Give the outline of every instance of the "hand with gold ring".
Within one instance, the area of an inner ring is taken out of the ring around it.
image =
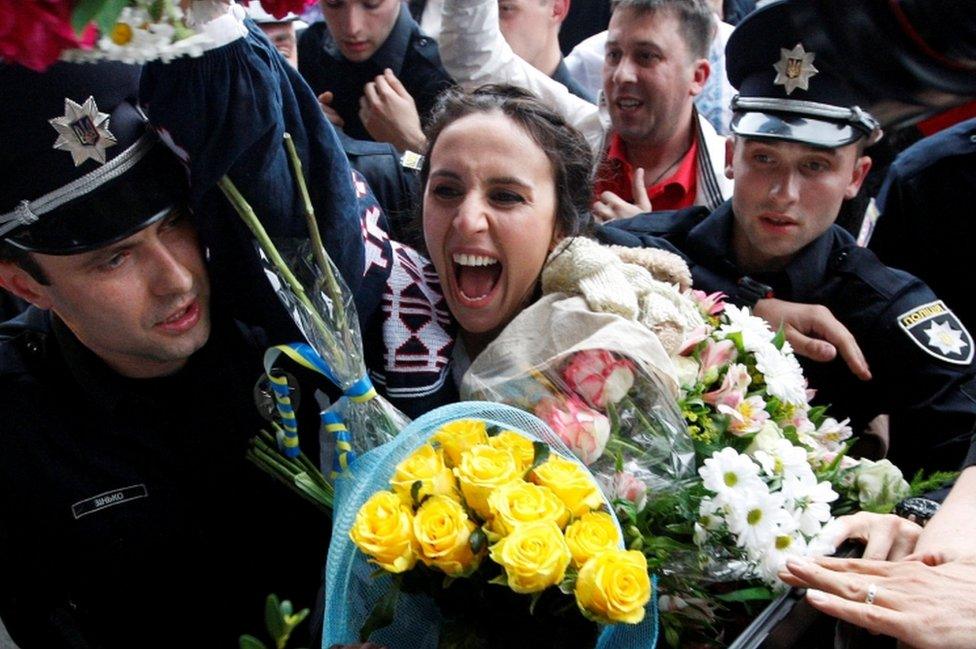
[[[891,636],[920,649],[976,649],[976,554],[967,558],[940,564],[935,556],[926,556],[920,561],[901,561],[891,562],[861,559],[839,559],[823,557],[815,559],[791,559],[779,576],[787,584],[808,589],[806,598],[812,606],[825,613],[867,629],[872,632]]]

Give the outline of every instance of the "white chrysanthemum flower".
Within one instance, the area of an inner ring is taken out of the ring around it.
[[[844,441],[848,439],[852,436],[853,432],[849,425],[850,419],[845,419],[839,423],[835,418],[827,417],[817,429],[813,432],[809,434],[818,441],[822,447],[829,451],[835,452],[839,451]]]
[[[731,503],[727,521],[730,530],[736,537],[738,545],[753,553],[768,545],[774,537],[784,530],[792,531],[795,526],[792,516],[784,507],[785,503],[783,495],[777,492],[767,492],[751,492],[735,502]]]
[[[757,450],[754,454],[754,458],[762,467],[765,473],[771,477],[804,479],[805,478],[813,479],[813,473],[807,458],[807,452],[804,448],[793,445],[788,439],[782,438],[769,443],[764,450]]]
[[[821,529],[819,533],[808,541],[808,548],[807,552],[808,556],[822,556],[834,554],[837,546],[843,539],[841,538],[842,526],[835,518],[831,518]]]
[[[729,322],[719,327],[719,334],[726,336],[733,333],[741,332],[744,346],[747,351],[754,352],[766,344],[771,344],[776,334],[771,331],[766,321],[756,316],[751,315],[748,308],[741,308],[731,304],[727,304],[724,312]]]
[[[784,479],[782,489],[788,508],[792,509],[794,519],[801,532],[807,537],[814,537],[820,534],[823,525],[831,520],[830,503],[836,500],[839,496],[833,489],[831,484],[826,481],[817,482],[815,477],[811,474],[809,478],[803,479],[792,477]]]
[[[772,586],[783,586],[777,575],[785,568],[786,561],[791,557],[807,555],[807,543],[801,534],[783,531],[773,537],[772,541],[759,551],[757,557],[758,563],[757,567],[762,579]]]
[[[762,346],[755,350],[756,364],[757,369],[762,373],[769,393],[785,403],[802,406],[807,404],[806,383],[800,364],[792,354],[784,354],[770,343]]]
[[[723,504],[730,503],[746,494],[754,492],[768,492],[768,488],[759,475],[759,468],[748,456],[738,453],[735,449],[727,447],[713,453],[711,458],[706,459],[703,466],[699,470],[699,474],[702,478],[704,487],[717,495],[716,502]]]

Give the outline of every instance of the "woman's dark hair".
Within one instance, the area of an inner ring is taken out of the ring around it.
[[[589,209],[592,199],[595,163],[592,151],[582,134],[570,125],[557,113],[546,106],[532,93],[512,85],[486,85],[469,92],[451,90],[440,97],[432,113],[426,131],[428,143],[427,152],[421,170],[421,188],[426,187],[430,171],[430,155],[444,129],[461,118],[474,114],[500,112],[522,128],[543,151],[549,160],[553,171],[556,196],[556,209],[555,220],[560,234],[569,237],[587,233],[593,227]]]

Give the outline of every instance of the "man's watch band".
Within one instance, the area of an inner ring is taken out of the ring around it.
[[[742,305],[753,308],[760,299],[768,299],[774,297],[774,291],[771,287],[747,276],[743,276],[737,282],[737,295],[738,300]]]
[[[905,499],[898,504],[895,509],[895,513],[900,516],[916,523],[924,527],[928,520],[937,513],[942,504],[938,502],[924,497],[911,497]]]

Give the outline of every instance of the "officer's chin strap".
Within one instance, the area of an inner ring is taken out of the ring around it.
[[[290,390],[286,377],[274,371],[274,365],[282,354],[301,366],[325,377],[340,389],[354,403],[364,403],[376,397],[377,392],[366,374],[345,389],[329,365],[312,347],[305,343],[292,343],[270,347],[264,354],[264,368],[271,384],[281,424],[275,422],[276,436],[280,451],[287,457],[297,457],[300,452],[296,418],[289,394]],[[352,444],[351,434],[338,413],[330,409],[321,412],[320,416],[324,429],[335,437],[336,452],[333,457],[331,475],[333,479],[346,470],[356,457]]]

